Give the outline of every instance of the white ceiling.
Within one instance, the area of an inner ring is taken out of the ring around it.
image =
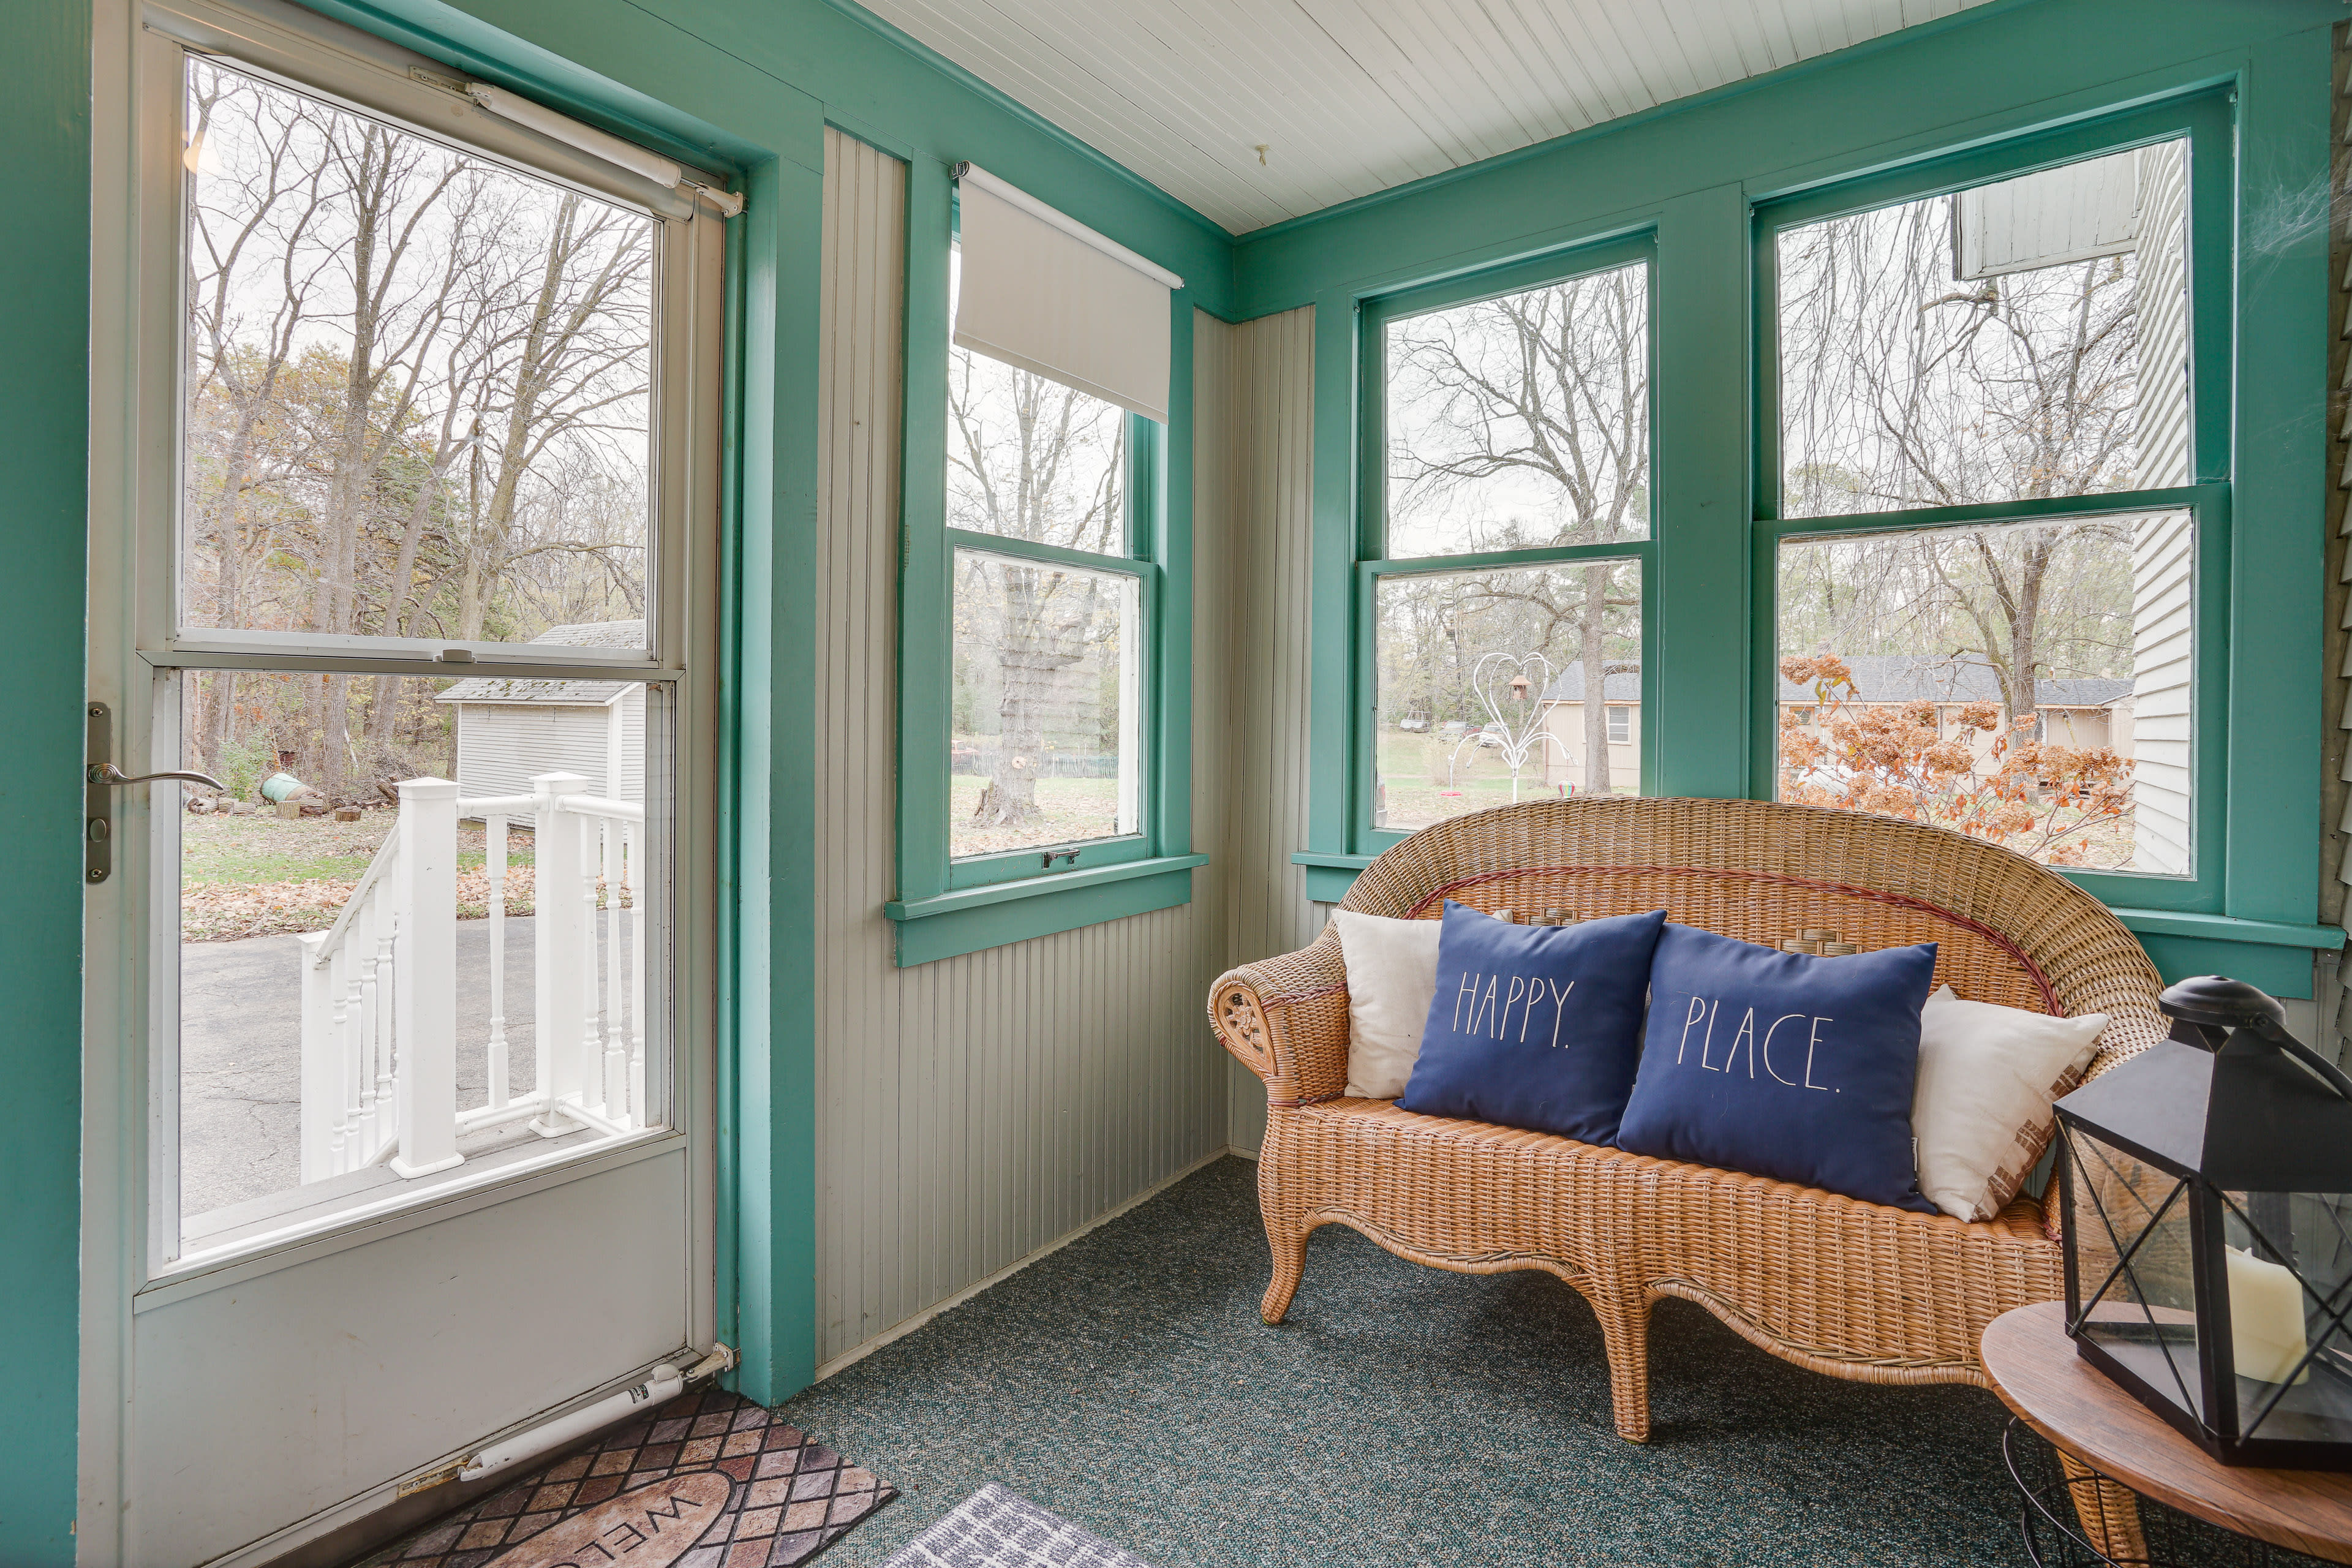
[[[863,0],[869,9],[1236,234],[1486,158],[1955,12],[1982,0]]]

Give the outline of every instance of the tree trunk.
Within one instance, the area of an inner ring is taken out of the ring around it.
[[[1006,565],[994,569],[1002,573],[1003,591],[999,653],[1003,687],[998,708],[999,746],[973,819],[985,826],[1021,826],[1036,819],[1035,782],[1043,753],[1043,723],[1055,666],[1043,622],[1044,605],[1035,568]]]
[[[1580,653],[1584,677],[1583,728],[1586,754],[1584,790],[1585,794],[1604,796],[1612,793],[1607,729],[1604,628],[1607,610],[1607,570],[1595,563],[1584,568],[1584,604],[1580,624]]]

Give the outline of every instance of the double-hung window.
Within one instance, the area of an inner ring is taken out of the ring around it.
[[[903,622],[900,898],[891,903],[900,963],[915,963],[1181,901],[1191,894],[1184,816],[1188,658],[1165,653],[1190,588],[1164,485],[1178,278],[982,171],[959,165],[946,341],[922,342],[919,311],[908,372],[908,431],[942,433],[935,460],[910,434],[910,466],[938,461],[939,491],[911,484]]]
[[[1642,699],[1651,523],[1651,245],[1646,237],[1375,300],[1361,311],[1364,398],[1356,584],[1358,705],[1351,837],[1357,854],[1376,853],[1412,831],[1464,813],[1535,797],[1643,794],[1647,777]]]
[[[2208,98],[1789,201],[1758,212],[1759,311],[1765,327],[1759,437],[1759,626],[1770,626],[1754,754],[1770,770],[1764,792],[1783,800],[1898,814],[1978,835],[2077,872],[2138,874],[2101,891],[2119,902],[2150,902],[2153,878],[2195,879],[2219,791],[2200,791],[2202,717],[2214,713],[2195,629],[2227,527],[2228,133],[2225,105]]]

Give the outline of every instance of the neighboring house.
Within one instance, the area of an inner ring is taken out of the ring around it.
[[[527,794],[535,774],[562,771],[584,775],[590,795],[631,801],[643,800],[646,689],[643,681],[514,679],[479,677],[460,680],[436,699],[457,709],[457,778],[463,798]],[[644,620],[559,626],[532,640],[539,644],[636,648],[644,647]]]
[[[1582,660],[1570,662],[1546,690],[1541,700],[1542,724],[1558,741],[1542,742],[1543,781],[1548,785],[1583,789],[1587,774],[1585,716],[1586,685]],[[1606,673],[1602,680],[1611,788],[1638,791],[1640,781],[1640,734],[1641,678],[1638,672]]]
[[[1859,656],[1846,658],[1856,687],[1840,693],[1848,702],[1871,705],[1933,701],[1939,709],[1939,727],[1946,734],[1966,738],[1980,758],[1979,771],[1990,773],[1992,732],[1958,728],[1958,710],[1979,702],[2001,703],[1998,680],[1990,666],[1921,656]],[[2044,740],[2064,747],[2112,749],[2126,760],[2135,757],[2136,702],[2133,681],[2101,679],[2043,679],[2036,684]],[[1546,745],[1546,784],[1582,786],[1585,775],[1584,679],[1581,660],[1570,665],[1543,694],[1543,723],[1562,743]],[[1602,683],[1612,789],[1639,787],[1641,684],[1639,673],[1609,673]],[[1812,688],[1782,679],[1777,699],[1782,711],[1797,710],[1810,725],[1817,699]]]

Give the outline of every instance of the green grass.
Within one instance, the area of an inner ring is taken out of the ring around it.
[[[340,824],[328,817],[280,818],[270,813],[241,816],[188,816],[182,827],[182,879],[184,889],[273,883],[355,880],[364,870],[396,818],[394,810],[366,810],[358,823]],[[485,837],[479,826],[460,825],[458,869],[478,869],[486,860]],[[531,835],[509,828],[508,859],[510,866],[531,864]]]

